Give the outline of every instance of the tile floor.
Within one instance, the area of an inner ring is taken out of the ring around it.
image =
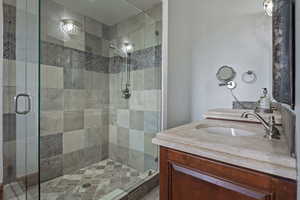
[[[66,175],[47,182],[41,185],[41,199],[44,200],[108,200],[121,198],[122,196],[126,195],[128,190],[132,187],[136,185],[148,176],[148,172],[141,173],[134,169],[113,160],[108,159],[92,165],[79,170],[71,174]]]
[[[25,199],[32,200],[38,200],[38,187],[35,186],[35,187],[28,188],[28,192],[27,194],[25,193],[26,189],[25,185],[23,183],[19,182],[15,182],[4,186],[4,191],[3,189],[4,196],[4,200],[27,200]]]
[[[113,160],[108,159],[89,166],[67,175],[62,176],[41,184],[41,200],[112,200],[119,199],[125,195],[133,187],[139,184],[139,182],[148,177],[149,171],[141,173],[134,169]],[[24,190],[24,186],[18,183],[14,183],[6,186],[4,190],[5,195],[4,200],[25,200]],[[30,200],[32,199],[36,200],[37,192],[29,192],[29,196],[32,193]],[[144,200],[150,200],[149,198]]]

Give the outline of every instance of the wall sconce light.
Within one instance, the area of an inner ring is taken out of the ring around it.
[[[80,23],[75,21],[71,19],[63,19],[65,20],[61,20],[61,31],[69,35],[77,35],[81,30],[81,25]]]
[[[272,16],[273,12],[273,8],[274,4],[273,6],[273,0],[264,0],[263,4],[266,15],[271,16]]]

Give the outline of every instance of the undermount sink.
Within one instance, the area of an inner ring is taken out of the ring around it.
[[[233,127],[229,127],[215,126],[210,126],[203,124],[196,126],[196,129],[202,130],[206,132],[211,134],[215,134],[229,136],[238,137],[247,136],[251,136],[256,135],[254,134],[256,133],[252,132],[242,129]]]

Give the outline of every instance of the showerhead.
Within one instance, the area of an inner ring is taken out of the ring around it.
[[[127,55],[122,49],[118,47],[114,44],[111,43],[109,47],[110,48],[117,51],[117,52],[123,56],[125,56],[126,58]]]
[[[119,47],[113,43],[110,43],[110,47],[109,45],[110,48],[115,50],[117,51],[121,54],[127,56],[131,53],[133,52],[134,48],[133,44],[132,44],[128,42],[124,42],[122,45],[122,47]]]
[[[118,47],[116,45],[112,44],[111,43],[109,47],[112,49],[118,49]]]

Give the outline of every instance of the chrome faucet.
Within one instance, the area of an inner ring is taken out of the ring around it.
[[[266,122],[266,121],[262,116],[255,112],[245,112],[240,116],[243,118],[248,118],[250,114],[252,116],[253,116],[259,120],[262,124],[264,127],[266,131],[266,133],[264,137],[270,139],[280,139],[280,133],[278,129],[276,127],[275,118],[274,116],[270,116],[269,118],[269,122]]]

